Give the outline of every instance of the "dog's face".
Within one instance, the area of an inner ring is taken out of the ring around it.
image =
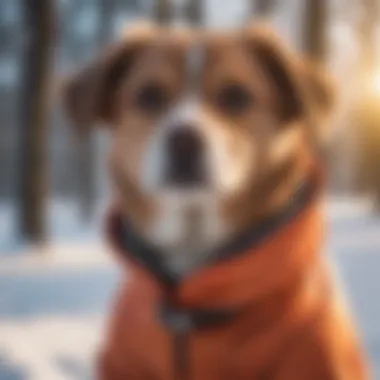
[[[271,211],[288,197],[309,169],[314,154],[314,146],[323,132],[321,128],[331,109],[331,91],[321,76],[286,50],[270,33],[259,30],[248,30],[228,34],[172,31],[154,28],[128,38],[83,71],[67,85],[67,101],[69,110],[78,124],[89,124],[101,119],[112,126],[112,141],[110,153],[110,164],[112,176],[128,217],[147,238],[173,256],[174,266],[188,267],[196,252],[201,254],[236,233],[254,218]],[[181,256],[172,252],[186,252]]]

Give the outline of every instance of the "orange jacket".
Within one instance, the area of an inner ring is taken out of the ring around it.
[[[170,278],[164,278],[158,269],[155,273],[146,259],[141,261],[125,250],[121,231],[122,217],[115,209],[108,220],[108,229],[114,249],[118,257],[128,261],[126,280],[120,291],[100,368],[100,380],[284,380],[358,380],[369,379],[355,335],[338,297],[334,293],[328,272],[321,255],[324,235],[324,224],[319,200],[314,198],[283,225],[277,227],[255,245],[236,255],[226,258],[206,267],[177,284],[170,283]]]

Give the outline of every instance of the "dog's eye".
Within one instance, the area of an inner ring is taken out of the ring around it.
[[[169,96],[168,92],[165,87],[160,84],[156,83],[151,83],[142,87],[137,93],[135,101],[136,105],[143,110],[149,112],[154,113],[159,112],[168,104],[169,100]]]
[[[220,90],[217,96],[217,104],[223,111],[228,113],[232,115],[237,115],[247,110],[251,105],[253,100],[251,94],[246,88],[239,84],[230,84]]]

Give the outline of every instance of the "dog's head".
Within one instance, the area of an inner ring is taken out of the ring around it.
[[[97,122],[104,122],[110,126],[112,133],[110,156],[111,173],[126,213],[142,234],[168,252],[187,251],[202,252],[230,237],[254,219],[272,211],[288,198],[307,173],[317,154],[315,147],[322,143],[327,131],[326,122],[333,106],[333,96],[329,82],[322,73],[287,49],[270,31],[258,28],[228,33],[171,30],[152,26],[131,34],[79,73],[68,82],[65,94],[68,111],[78,126],[83,128]]]

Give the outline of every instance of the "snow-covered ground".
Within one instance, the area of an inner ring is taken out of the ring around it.
[[[60,228],[70,220],[70,212],[65,208],[68,215],[57,218],[53,233],[56,242],[53,247],[47,247],[43,253],[30,251],[26,254],[14,249],[8,252],[5,245],[0,244],[0,380],[91,380],[92,366],[104,329],[104,318],[120,275],[101,243],[92,238],[97,232],[86,232],[86,239],[79,241],[79,225],[71,221],[64,229]],[[380,380],[380,299],[378,295],[380,288],[380,219],[369,214],[367,202],[349,199],[336,199],[328,204],[331,225],[329,240],[329,250],[336,261],[346,287],[347,293],[377,374],[374,378]],[[0,218],[0,229],[7,227],[4,218]]]
[[[53,248],[48,248],[43,252],[30,252],[26,255],[5,256],[0,261],[0,380],[80,380],[91,379],[92,367],[102,335],[104,318],[113,292],[117,284],[119,274],[103,248],[98,244],[93,244],[87,243],[64,244],[59,243]]]

